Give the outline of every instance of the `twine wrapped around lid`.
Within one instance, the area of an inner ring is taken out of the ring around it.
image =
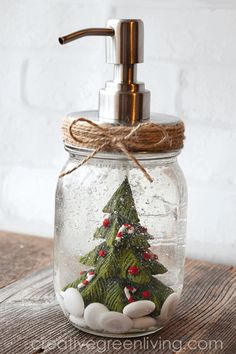
[[[93,149],[93,151],[75,167],[73,169],[61,173],[60,178],[72,172],[81,166],[100,151],[109,152],[122,152],[128,156],[144,174],[147,179],[151,182],[154,180],[152,178],[148,173],[133,154],[133,153],[144,152],[154,153],[171,151],[180,149],[183,147],[184,135],[184,123],[180,121],[170,124],[160,124],[152,122],[142,123],[135,126],[128,126],[108,124],[98,124],[83,117],[74,119],[68,116],[64,119],[62,127],[64,144],[77,148],[82,148]]]

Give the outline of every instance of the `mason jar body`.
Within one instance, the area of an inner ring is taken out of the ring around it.
[[[56,194],[55,223],[54,282],[57,299],[64,313],[74,326],[85,332],[103,336],[118,337],[131,337],[149,334],[165,326],[173,315],[182,291],[184,270],[187,194],[185,180],[177,161],[178,150],[166,153],[138,154],[134,155],[153,178],[152,184],[147,180],[138,167],[123,154],[115,153],[99,153],[74,171],[59,179]],[[63,170],[70,170],[90,153],[86,151],[67,147],[69,159]]]

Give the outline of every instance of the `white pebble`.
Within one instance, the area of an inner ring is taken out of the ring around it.
[[[78,290],[74,288],[68,288],[64,293],[64,304],[67,311],[72,315],[76,317],[80,317],[83,315],[84,309],[84,302],[82,297]]]
[[[102,314],[100,318],[100,322],[101,326],[104,330],[109,332],[112,333],[125,333],[129,331],[132,327],[133,326],[133,322],[130,318],[123,314],[118,312],[113,311],[109,311],[109,312]]]
[[[142,317],[133,319],[133,328],[140,329],[145,329],[156,326],[157,322],[156,321],[153,317],[149,316],[144,316],[146,317]]]
[[[159,325],[163,324],[169,320],[175,311],[176,308],[178,303],[179,297],[176,293],[171,293],[173,294],[169,295],[163,304],[161,310],[159,317],[157,318],[158,322]]]
[[[85,309],[84,314],[84,318],[86,323],[90,328],[95,330],[98,329],[100,330],[104,328],[101,326],[100,319],[101,315],[109,311],[107,308],[107,307],[100,303],[90,303]]]
[[[69,318],[70,321],[74,324],[81,327],[85,327],[87,326],[85,321],[83,317],[76,317],[72,315],[70,315]]]
[[[131,318],[137,318],[142,317],[148,315],[154,311],[155,309],[155,303],[149,300],[138,300],[140,301],[136,301],[129,304],[124,307],[123,312],[126,315]]]

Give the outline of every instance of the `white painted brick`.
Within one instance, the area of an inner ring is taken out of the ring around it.
[[[178,89],[180,82],[179,78],[180,72],[178,66],[171,64],[161,64],[151,60],[148,64],[146,63],[138,66],[138,79],[145,82],[145,87],[151,91],[151,111],[156,112],[161,112],[169,114],[177,114],[177,109],[176,102]]]
[[[215,183],[219,185],[236,185],[236,165],[231,162],[235,160],[236,142],[236,129],[217,128],[208,124],[197,124],[186,122],[186,136],[185,147],[179,159],[189,181],[197,181],[205,182],[209,184]]]
[[[223,240],[220,244],[212,244],[212,242],[207,240],[207,239],[200,241],[193,240],[189,238],[187,242],[186,253],[188,257],[201,260],[207,260],[214,263],[228,264],[229,266],[235,265],[235,261],[236,247],[235,243],[225,244]],[[221,238],[224,240],[224,236]]]
[[[51,54],[49,57],[41,55],[39,57],[29,61],[23,82],[23,92],[26,102],[29,106],[67,112],[93,108],[94,109],[98,107],[98,91],[104,84],[106,73],[110,68],[104,62],[104,54],[101,42],[100,48],[86,51],[77,50],[72,57],[69,52],[59,53],[56,55]]]
[[[194,9],[190,8],[186,9],[176,7],[175,1],[168,9],[162,8],[158,8],[158,4],[153,1],[151,6],[147,7],[145,2],[134,6],[130,5],[122,7],[116,6],[116,17],[124,17],[142,18],[145,24],[145,56],[147,61],[151,58],[162,60],[180,61],[190,63],[212,64],[213,63],[235,64],[236,56],[235,36],[236,28],[236,9],[218,9],[214,10],[205,8]]]
[[[53,0],[48,0],[45,2],[38,0],[31,1],[31,0],[18,1],[10,0],[1,0],[1,28],[0,45],[7,47],[26,47],[30,48],[55,47],[58,45],[57,40],[58,36],[78,30],[80,28],[94,26],[103,26],[110,13],[109,0],[103,0],[105,6],[101,6],[101,2],[97,0],[91,0],[85,3],[83,0],[69,1],[61,0],[57,1]],[[89,41],[83,41],[83,43],[89,45]]]
[[[235,126],[236,98],[235,94],[236,90],[236,67],[231,70],[227,67],[204,67],[194,67],[184,70],[182,76],[182,94],[181,92],[182,108],[185,116],[191,120],[205,122],[208,124],[214,124],[218,122],[222,125],[226,125]]]
[[[54,197],[57,178],[57,171],[50,169],[45,170],[34,168],[14,167],[8,171],[2,184],[2,194],[1,198],[2,208],[2,212],[8,215],[12,221],[15,217],[19,220],[24,220],[25,228],[29,230],[33,230],[37,233],[34,227],[34,221],[38,225],[47,225],[47,233],[52,234],[53,228],[54,202]],[[1,227],[5,229],[6,221],[2,220]]]
[[[198,185],[189,185],[189,199],[188,222],[188,236],[187,245],[188,243],[187,254],[191,256],[203,259],[203,258],[207,258],[212,261],[230,264],[231,263],[235,264],[235,250],[236,246],[235,237],[236,230],[235,221],[236,214],[235,210],[236,202],[236,198],[235,187],[226,185],[219,188],[218,186],[213,183],[203,183],[199,182]]]
[[[66,155],[64,152],[62,141],[61,124],[63,117],[62,113],[54,112],[41,111],[27,109],[17,106],[15,110],[5,112],[1,114],[0,134],[1,138],[0,151],[0,164],[9,168],[13,165],[17,165],[21,164],[33,168],[38,167],[49,168],[53,167],[59,170],[64,162]]]
[[[145,0],[145,7],[152,13],[150,10],[155,9],[163,8],[168,9],[175,8],[180,9],[178,8],[189,9],[199,9],[203,8],[212,9],[219,9],[223,8],[223,9],[227,8],[234,9],[236,8],[235,0],[190,0],[192,1],[186,0]],[[129,2],[127,5],[127,0],[113,0],[113,4],[119,7],[124,7],[133,6],[133,10],[137,6],[143,6],[143,0],[129,0]]]
[[[20,102],[21,98],[21,78],[22,72],[24,65],[24,57],[20,56],[11,55],[10,53],[5,51],[0,47],[0,55],[1,59],[0,72],[0,112],[5,107],[13,107]]]

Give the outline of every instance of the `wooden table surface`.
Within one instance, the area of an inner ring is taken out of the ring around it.
[[[183,294],[174,317],[166,328],[152,335],[131,339],[114,340],[107,338],[89,335],[74,328],[63,315],[55,299],[52,281],[52,240],[38,237],[34,237],[0,232],[0,263],[1,267],[0,284],[0,297],[1,307],[0,318],[0,334],[1,340],[0,353],[18,354],[41,353],[131,353],[205,353],[236,354],[236,302],[235,295],[236,271],[235,267],[213,264],[203,261],[187,260],[185,270],[185,282]]]

